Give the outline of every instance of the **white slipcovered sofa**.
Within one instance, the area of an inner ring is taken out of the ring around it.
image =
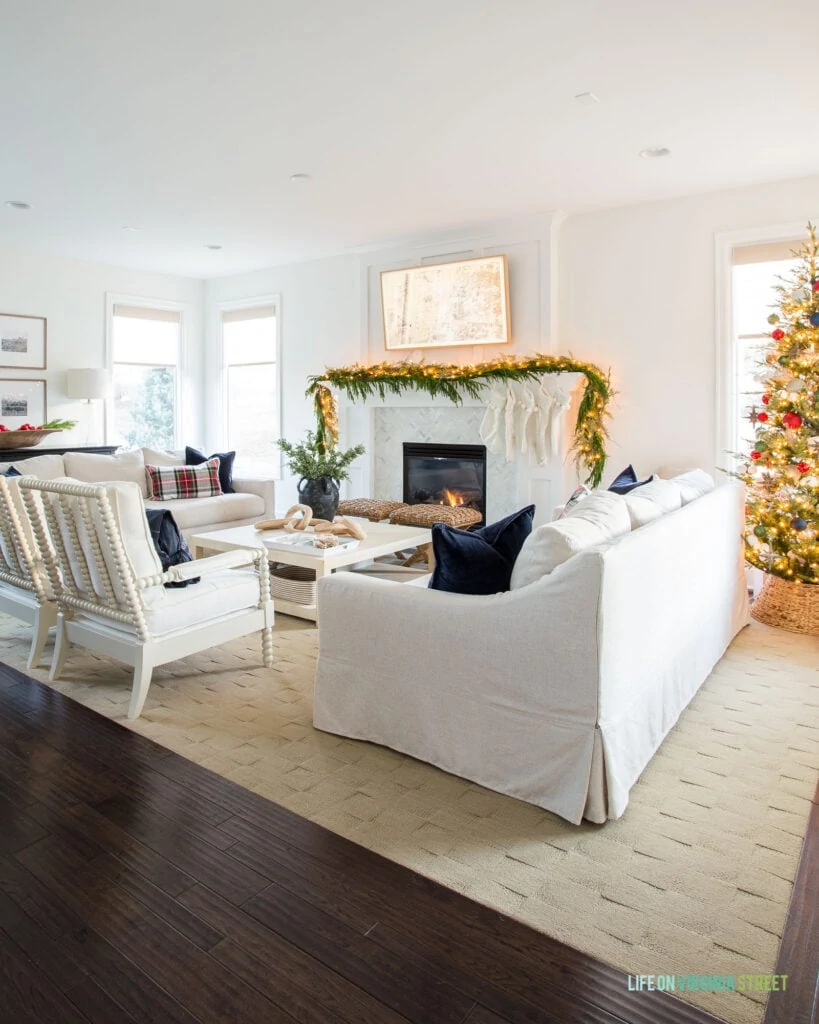
[[[166,466],[185,465],[184,454],[144,448],[107,455],[78,452],[60,454],[44,454],[23,460],[0,463],[0,474],[12,466],[24,475],[46,480],[69,478],[85,483],[132,481],[139,485],[146,508],[169,508],[183,534],[201,533],[251,524],[261,519],[274,517],[274,481],[270,479],[247,479],[233,476],[234,493],[208,497],[154,501],[148,499],[145,464]]]
[[[578,551],[543,576],[495,596],[465,596],[341,572],[319,581],[319,646],[313,722],[321,730],[383,744],[500,792],[534,803],[577,824],[584,817],[597,823],[623,815],[630,790],[670,729],[748,618],[741,537],[744,497],[742,485],[732,481],[697,497],[632,530],[607,543]],[[531,574],[533,545],[521,552]],[[640,518],[640,499],[630,505]]]

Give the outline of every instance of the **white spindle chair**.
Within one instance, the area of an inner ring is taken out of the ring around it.
[[[34,538],[21,503],[16,480],[0,475],[0,610],[33,626],[33,633],[27,664],[28,669],[38,665],[50,630],[57,624],[58,609],[42,560],[38,554]]]
[[[262,650],[265,667],[273,662],[273,613],[266,551],[249,549],[224,553],[176,566],[164,573],[150,535],[139,488],[135,483],[84,484],[71,481],[45,481],[22,477],[19,486],[31,526],[44,557],[45,566],[59,606],[56,647],[49,677],[54,681],[62,672],[71,644],[81,645],[134,667],[134,678],[128,718],[138,718],[144,704],[154,667],[258,631],[262,632]],[[163,583],[201,577],[201,582],[184,588],[166,589]]]

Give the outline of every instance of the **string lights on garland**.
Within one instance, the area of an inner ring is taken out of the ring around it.
[[[443,364],[420,362],[386,362],[329,369],[323,374],[311,377],[306,394],[313,399],[317,423],[316,435],[319,444],[332,448],[338,443],[338,419],[336,401],[331,387],[343,392],[352,401],[376,397],[384,399],[388,393],[399,394],[409,390],[422,391],[433,397],[445,397],[455,404],[461,404],[464,397],[479,398],[483,390],[494,381],[516,381],[535,380],[546,374],[569,373],[583,374],[587,381],[579,404],[572,448],[576,464],[586,472],[585,482],[597,487],[601,481],[606,461],[606,420],[609,416],[608,405],[613,395],[608,374],[592,364],[565,357],[537,353],[528,357],[518,358],[507,356],[476,364]]]

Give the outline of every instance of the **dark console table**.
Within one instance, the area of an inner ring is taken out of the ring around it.
[[[118,446],[114,445],[101,445],[95,446],[39,447],[41,446],[13,449],[0,449],[0,461],[7,462],[15,462],[39,456],[52,454],[61,455],[75,452],[111,455],[116,451]]]

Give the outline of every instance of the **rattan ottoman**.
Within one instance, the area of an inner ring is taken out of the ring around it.
[[[388,519],[393,511],[405,507],[403,502],[378,499],[360,498],[344,499],[339,502],[338,514],[365,518],[372,522],[380,522]]]
[[[397,525],[416,526],[429,528],[436,523],[443,523],[457,528],[466,529],[481,522],[483,518],[480,512],[474,509],[462,506],[447,506],[428,504],[414,504],[400,506],[389,515],[390,522]]]

